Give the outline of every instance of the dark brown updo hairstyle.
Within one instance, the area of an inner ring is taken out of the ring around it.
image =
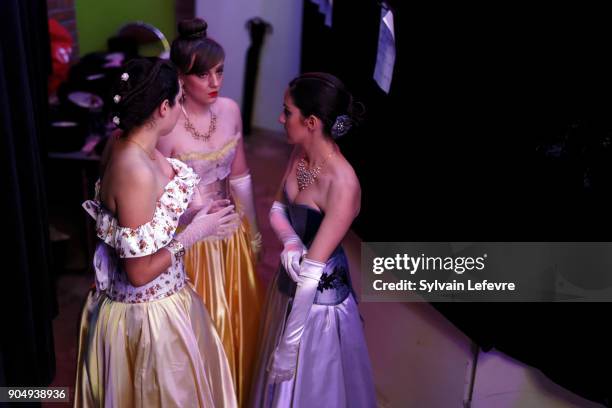
[[[178,27],[179,36],[172,42],[170,56],[171,59],[181,72],[186,75],[193,74],[199,75],[207,71],[225,59],[225,53],[222,47],[214,40],[207,37],[207,23],[202,19],[196,18],[179,22]]]
[[[112,119],[116,126],[124,131],[122,135],[126,135],[132,130],[144,124],[149,121],[153,113],[164,100],[168,99],[170,106],[174,106],[176,97],[179,91],[178,73],[176,67],[169,61],[152,57],[150,58],[140,58],[131,60],[125,64],[111,90]]]
[[[294,103],[304,117],[314,115],[322,121],[324,134],[335,139],[344,135],[355,125],[359,123],[364,112],[363,105],[354,102],[353,97],[338,78],[328,73],[315,72],[301,74],[289,83],[289,93]]]

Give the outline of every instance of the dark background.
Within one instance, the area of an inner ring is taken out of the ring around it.
[[[399,1],[389,2],[394,13],[397,57],[391,91],[386,96],[373,80],[380,15],[379,2],[362,0],[338,0],[334,2],[332,29],[325,27],[315,5],[305,2],[302,69],[306,71],[328,71],[338,75],[367,107],[367,120],[359,129],[338,142],[358,173],[362,186],[362,211],[354,226],[364,241],[609,241],[611,229],[612,103],[612,27],[604,20],[606,12],[576,4],[535,7],[531,4],[446,5],[418,6]],[[608,304],[444,304],[433,305],[485,351],[495,348],[542,371],[554,381],[580,395],[607,405],[612,404],[611,339],[605,323],[612,309]]]

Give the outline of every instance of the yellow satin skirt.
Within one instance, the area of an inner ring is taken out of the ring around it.
[[[210,318],[200,299],[187,284],[178,292],[160,300],[136,304],[117,302],[92,290],[89,294],[82,312],[79,339],[78,362],[74,407],[236,407],[237,403],[230,371],[222,345]]]
[[[251,247],[248,221],[244,217],[242,223],[234,234],[224,239],[211,239],[200,241],[187,251],[184,260],[185,267],[190,283],[203,300],[217,329],[227,356],[234,381],[240,406],[246,406],[252,379],[261,309],[263,298],[254,265],[254,257]]]

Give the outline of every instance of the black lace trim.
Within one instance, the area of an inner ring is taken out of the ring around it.
[[[330,274],[324,273],[321,276],[317,289],[320,292],[331,289],[337,289],[349,285],[347,276],[348,272],[345,267],[339,266]]]

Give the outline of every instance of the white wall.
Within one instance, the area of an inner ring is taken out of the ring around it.
[[[196,15],[205,19],[209,25],[208,34],[219,42],[224,48],[226,52],[225,77],[222,95],[232,98],[242,105],[242,91],[244,79],[246,52],[250,43],[249,34],[245,26],[247,20],[253,17],[260,17],[273,25],[273,32],[265,37],[261,54],[256,89],[252,125],[256,127],[274,130],[280,129],[277,120],[281,110],[283,93],[288,82],[299,73],[301,42],[302,0],[196,0]]]

